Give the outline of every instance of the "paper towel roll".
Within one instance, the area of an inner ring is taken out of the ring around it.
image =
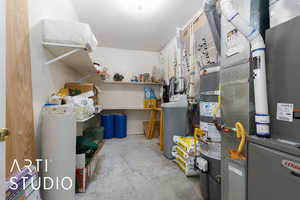
[[[48,160],[48,170],[47,172],[45,166],[43,167],[42,172],[42,180],[46,177],[51,177],[54,181],[54,187],[50,190],[43,190],[43,200],[71,200],[75,199],[75,182],[76,160],[76,121],[74,113],[72,109],[65,109],[64,114],[58,114],[61,112],[54,112],[50,108],[45,107],[43,111],[41,143],[42,157],[43,161]],[[64,190],[61,185],[62,180],[65,180],[65,187],[69,187],[69,183],[67,179],[63,179],[66,177],[70,177],[72,181],[72,187],[68,190]],[[56,188],[57,178],[59,181],[59,189]],[[43,181],[42,182],[42,189],[43,187]]]

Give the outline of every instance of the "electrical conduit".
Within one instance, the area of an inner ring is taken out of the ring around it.
[[[181,34],[182,30],[179,28],[177,28],[176,35],[176,39],[177,43],[176,48],[176,62],[177,60],[176,71],[177,85],[176,92],[179,93],[183,93],[185,89],[185,81],[184,76],[182,59],[183,55],[183,51],[181,38]]]
[[[266,72],[265,49],[265,44],[263,39],[259,31],[254,28],[247,22],[233,6],[233,0],[221,0],[220,4],[221,6],[222,13],[231,24],[236,28],[247,38],[251,45],[252,62],[256,65],[253,71],[254,77],[254,84],[255,102],[256,116],[255,116],[257,135],[260,136],[266,137],[270,136],[270,126],[269,128],[270,118],[268,108],[267,88],[266,79]],[[217,1],[211,0],[206,1],[210,3]]]
[[[194,25],[192,21],[192,24],[190,26],[190,49],[189,64],[190,68],[189,75],[189,95],[190,101],[195,99],[196,94],[195,93],[195,86],[196,72],[195,74],[196,68],[194,59],[195,53],[194,42]]]

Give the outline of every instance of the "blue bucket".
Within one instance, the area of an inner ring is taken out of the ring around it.
[[[104,139],[112,139],[114,136],[114,116],[112,115],[101,115],[101,126],[104,127]]]
[[[123,138],[127,137],[127,116],[122,114],[115,114],[114,117],[114,137],[119,138]]]

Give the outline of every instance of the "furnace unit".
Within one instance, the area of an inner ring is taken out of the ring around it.
[[[278,25],[268,30],[266,35],[268,83],[269,99],[269,103],[271,118],[271,128],[272,138],[268,139],[264,139],[253,136],[249,138],[248,151],[248,200],[267,199],[277,200],[288,199],[299,199],[300,197],[300,137],[299,131],[300,125],[300,95],[299,91],[300,79],[300,59],[299,55],[300,49],[300,42],[299,38],[300,26],[300,17],[296,17],[288,22]]]

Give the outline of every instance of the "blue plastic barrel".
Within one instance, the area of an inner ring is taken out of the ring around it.
[[[104,139],[112,139],[114,135],[114,115],[101,115],[101,126],[104,127]]]
[[[114,123],[115,127],[114,128],[114,133],[115,131],[114,136],[117,138],[123,138],[127,137],[127,116],[123,114],[115,114],[114,117]]]

